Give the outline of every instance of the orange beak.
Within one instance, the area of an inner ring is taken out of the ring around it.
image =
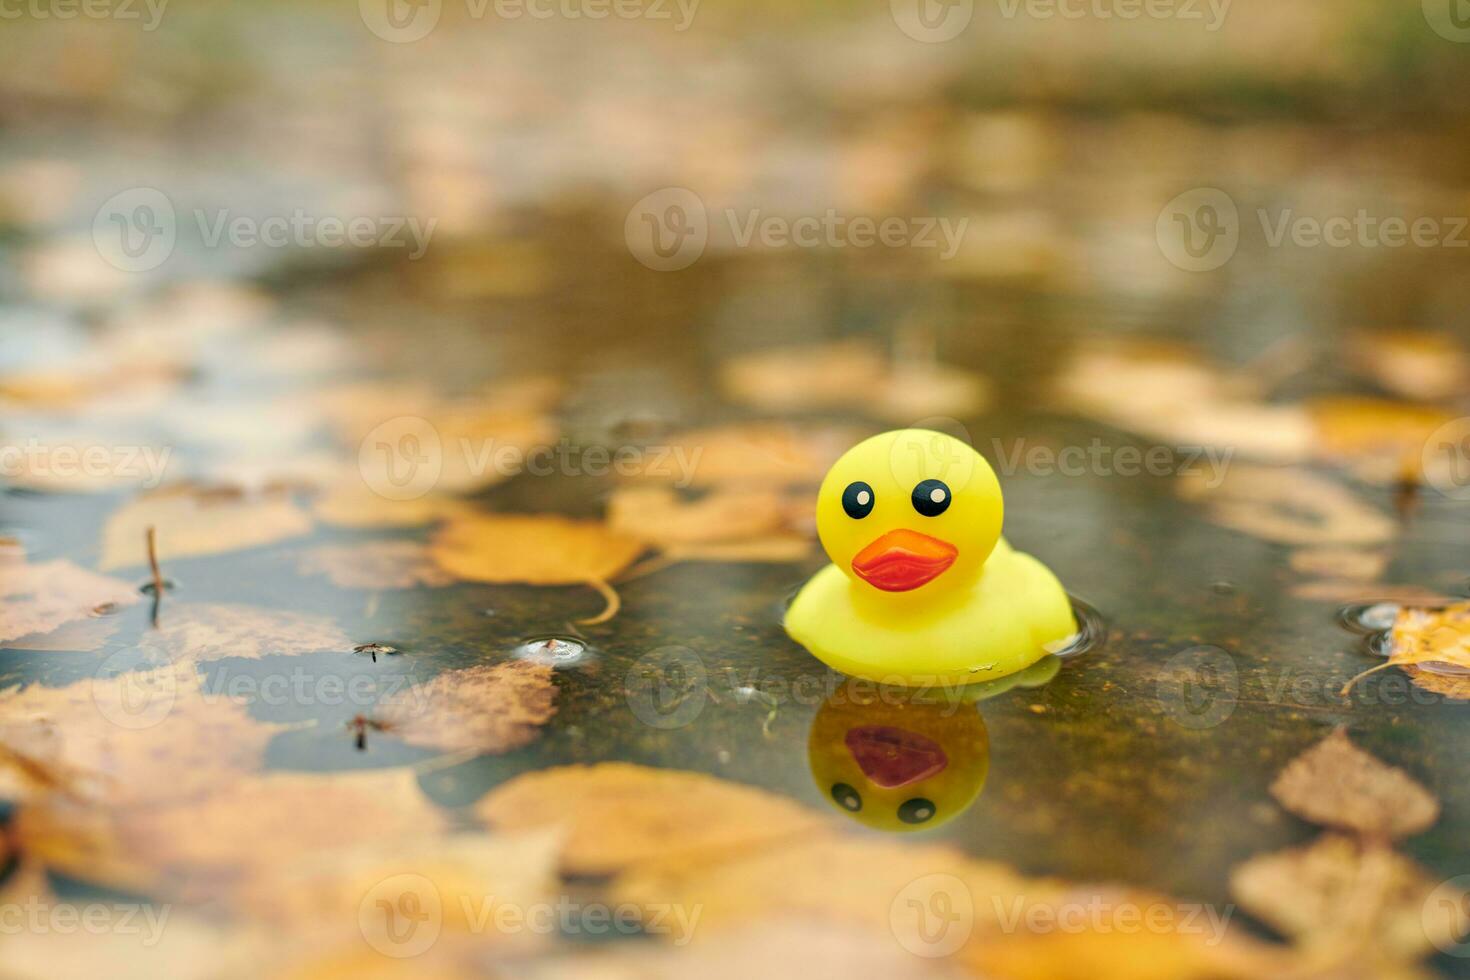
[[[866,582],[882,591],[901,592],[915,589],[931,581],[949,568],[957,558],[958,548],[945,541],[907,529],[897,529],[884,534],[862,549],[853,559],[852,570]]]

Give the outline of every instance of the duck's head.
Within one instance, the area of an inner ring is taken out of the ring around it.
[[[910,832],[937,827],[967,810],[981,793],[988,773],[989,747],[985,724],[975,705],[957,701],[929,700],[893,687],[879,690],[850,681],[826,700],[813,719],[808,746],[810,770],[820,792],[837,808],[868,827],[893,832]]]
[[[970,583],[983,567],[1001,533],[1003,506],[1000,485],[988,462],[966,443],[940,432],[907,428],[874,436],[853,447],[834,464],[822,482],[817,505],[817,528],[823,547],[836,566],[861,586],[876,593],[936,595]]]

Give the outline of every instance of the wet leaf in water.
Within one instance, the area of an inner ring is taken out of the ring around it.
[[[432,494],[409,500],[394,500],[374,492],[359,478],[335,482],[313,501],[312,512],[317,519],[332,526],[355,528],[405,528],[420,527],[470,511],[470,506],[459,499]]]
[[[608,521],[611,527],[655,544],[666,560],[747,561],[799,561],[812,550],[807,535],[794,533],[785,526],[791,506],[783,495],[767,490],[745,489],[716,489],[692,502],[683,501],[673,489],[654,486],[631,486],[615,490],[608,504]]]
[[[1446,900],[1443,910],[1426,906],[1437,882],[1415,863],[1381,843],[1364,842],[1345,835],[1326,834],[1307,846],[1254,857],[1232,871],[1230,891],[1248,913],[1327,960],[1346,964],[1360,958],[1388,963],[1417,961],[1435,952],[1436,943],[1448,946],[1470,931],[1463,892],[1458,902]]]
[[[1287,810],[1307,821],[1334,828],[1393,839],[1416,834],[1430,827],[1439,818],[1440,803],[1428,790],[1400,769],[1391,767],[1354,746],[1343,729],[1339,729],[1289,764],[1271,785],[1271,794]]]
[[[312,528],[311,518],[284,493],[247,494],[234,488],[207,488],[190,485],[180,485],[139,496],[112,513],[103,531],[101,566],[104,570],[142,565],[146,562],[145,529],[156,526],[160,560],[230,552],[269,544],[308,533]]]
[[[1379,580],[1388,564],[1388,555],[1382,552],[1368,551],[1346,548],[1300,548],[1290,554],[1289,563],[1293,570],[1304,574],[1360,582],[1370,582]]]
[[[1376,545],[1392,539],[1397,527],[1392,519],[1366,504],[1342,485],[1302,469],[1289,467],[1277,468],[1235,464],[1229,468],[1218,486],[1210,486],[1212,478],[1197,471],[1180,476],[1178,486],[1181,497],[1205,504],[1209,518],[1223,526],[1269,541],[1294,545]]]
[[[671,438],[667,445],[644,454],[636,477],[655,479],[682,487],[751,487],[762,489],[818,485],[830,466],[848,449],[872,432],[850,426],[795,425],[777,422],[753,422],[689,431]]]
[[[116,608],[130,605],[142,600],[136,588],[125,582],[89,571],[63,559],[31,564],[15,550],[0,554],[0,598],[5,612],[0,619],[0,641],[11,646],[18,639],[45,636],[65,624],[87,619],[100,607]],[[86,633],[73,633],[74,637],[99,636]]]
[[[329,617],[313,614],[264,610],[236,604],[193,603],[166,606],[157,628],[144,633],[139,643],[141,648],[163,660],[201,662],[232,658],[259,659],[266,656],[295,655],[324,651],[346,652],[353,644]]]
[[[603,622],[616,613],[619,601],[607,583],[645,550],[645,542],[595,521],[581,521],[550,515],[483,515],[452,520],[436,533],[430,546],[434,562],[457,579],[505,584],[556,585],[586,584],[598,589],[608,602],[603,613],[587,622]]]
[[[7,721],[0,737],[13,744],[19,737],[57,732],[54,747],[43,761],[68,777],[63,781],[73,792],[113,807],[194,798],[259,767],[267,743],[281,726],[256,721],[238,700],[208,693],[193,664],[177,664],[110,677],[89,678],[60,687],[31,686],[0,691],[0,709]]]
[[[416,541],[394,539],[343,545],[325,545],[304,551],[298,556],[297,567],[302,575],[325,575],[336,587],[345,589],[390,590],[451,585],[456,580],[436,565],[424,544]]]
[[[783,797],[700,773],[651,768],[625,763],[604,763],[593,766],[572,766],[527,773],[502,784],[476,804],[475,812],[495,830],[509,832],[565,824],[568,836],[561,858],[563,870],[576,874],[608,874],[651,860],[692,860],[698,856],[730,858],[736,851],[758,850],[782,839],[822,830],[830,821]]]
[[[1470,674],[1449,675],[1429,670],[1419,666],[1409,665],[1404,668],[1414,683],[1422,689],[1459,701],[1470,701]]]
[[[443,672],[427,683],[411,685],[380,704],[378,720],[388,725],[392,735],[410,744],[453,752],[498,754],[524,746],[536,738],[541,728],[555,713],[554,670],[549,666],[520,660],[494,665],[484,665]]]
[[[929,416],[969,417],[983,410],[989,399],[987,382],[976,374],[938,363],[931,357],[890,362],[873,345],[860,341],[839,341],[828,344],[797,348],[778,348],[732,358],[721,367],[721,383],[731,399],[770,412],[778,413],[827,408],[850,408],[881,419],[904,423]]]
[[[1470,602],[1464,601],[1437,608],[1400,607],[1391,634],[1391,653],[1385,662],[1355,677],[1344,689],[1345,694],[1364,676],[1392,666],[1419,668],[1411,674],[1417,684],[1429,690],[1438,690],[1433,682],[1425,683],[1423,679],[1437,672],[1463,680],[1470,679]]]
[[[190,873],[192,882],[216,897],[220,889],[209,886],[210,879],[227,884],[249,879],[268,880],[328,850],[376,843],[401,845],[445,830],[445,821],[438,809],[423,797],[412,770],[391,770],[326,774],[275,773],[239,776],[199,799],[162,805],[123,815],[122,838],[138,855],[159,865]]]
[[[1314,431],[1310,416],[1299,406],[1265,404],[1250,381],[1212,368],[1193,351],[1161,345],[1133,343],[1102,343],[1080,349],[1059,376],[1054,386],[1059,401],[1076,412],[1175,446],[1202,446],[1232,451],[1246,458],[1282,463],[1303,461],[1312,455]]]
[[[1359,371],[1375,380],[1386,389],[1402,397],[1423,400],[1435,400],[1460,394],[1470,386],[1470,360],[1463,349],[1449,335],[1411,330],[1358,332],[1352,337],[1348,350],[1350,360]]]

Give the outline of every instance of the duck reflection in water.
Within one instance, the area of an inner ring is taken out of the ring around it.
[[[1037,687],[1056,677],[1061,661],[1049,656],[1032,667],[989,684],[930,690],[881,686],[851,678],[827,698],[814,717],[808,743],[809,764],[817,786],[832,804],[854,819],[876,830],[908,832],[940,826],[969,809],[982,792],[989,770],[989,738],[977,702],[1017,687]]]

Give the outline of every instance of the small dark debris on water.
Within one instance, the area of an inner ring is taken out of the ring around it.
[[[152,597],[152,605],[150,615],[150,623],[155,629],[158,625],[158,616],[162,598],[164,593],[174,588],[174,582],[163,577],[157,556],[156,537],[156,528],[150,525],[146,530],[145,535],[147,554],[152,579],[139,588],[141,593]]]
[[[367,735],[369,731],[380,732],[390,731],[393,727],[391,723],[370,718],[362,714],[356,714],[347,724],[348,731],[354,734],[355,747],[359,751],[364,751],[366,747]]]
[[[358,645],[353,648],[353,652],[359,654],[367,654],[371,656],[374,663],[376,663],[379,654],[388,655],[393,655],[400,652],[395,647],[385,644],[373,642]]]

